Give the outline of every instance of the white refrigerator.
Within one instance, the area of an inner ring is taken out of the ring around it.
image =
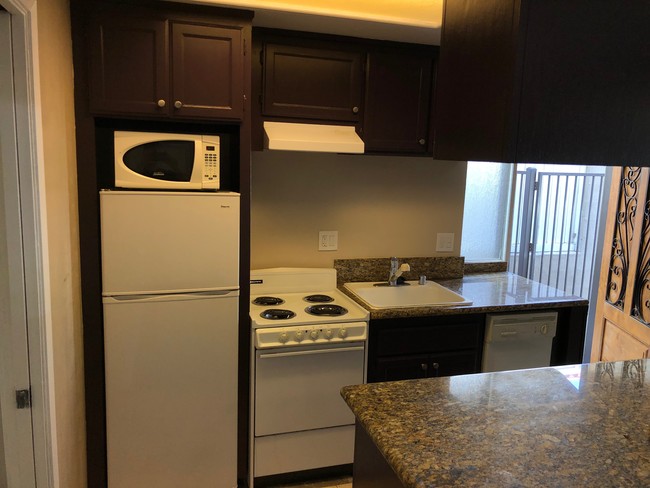
[[[239,195],[235,193],[128,191],[101,191],[100,195],[106,398],[108,488],[164,488],[197,487],[231,488],[237,486],[237,376],[239,267]]]

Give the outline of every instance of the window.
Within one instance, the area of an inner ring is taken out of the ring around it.
[[[468,161],[461,248],[461,254],[469,262],[484,261],[506,261],[506,250],[512,182],[515,165],[507,163],[478,162]]]

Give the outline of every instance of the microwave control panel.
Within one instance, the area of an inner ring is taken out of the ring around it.
[[[220,149],[219,138],[215,139],[217,140],[207,141],[204,138],[203,145],[204,161],[202,187],[205,189],[219,189],[220,155]]]

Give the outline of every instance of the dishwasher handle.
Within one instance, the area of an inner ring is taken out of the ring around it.
[[[513,337],[518,335],[518,332],[516,331],[501,331],[499,335],[502,337]]]

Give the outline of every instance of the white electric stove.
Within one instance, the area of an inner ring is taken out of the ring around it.
[[[250,315],[253,329],[252,340],[252,378],[251,465],[250,487],[259,478],[296,472],[351,464],[353,460],[354,434],[354,417],[340,396],[341,387],[365,382],[366,368],[366,345],[368,333],[368,312],[336,288],[336,271],[332,269],[310,268],[273,268],[251,271],[251,296]]]

